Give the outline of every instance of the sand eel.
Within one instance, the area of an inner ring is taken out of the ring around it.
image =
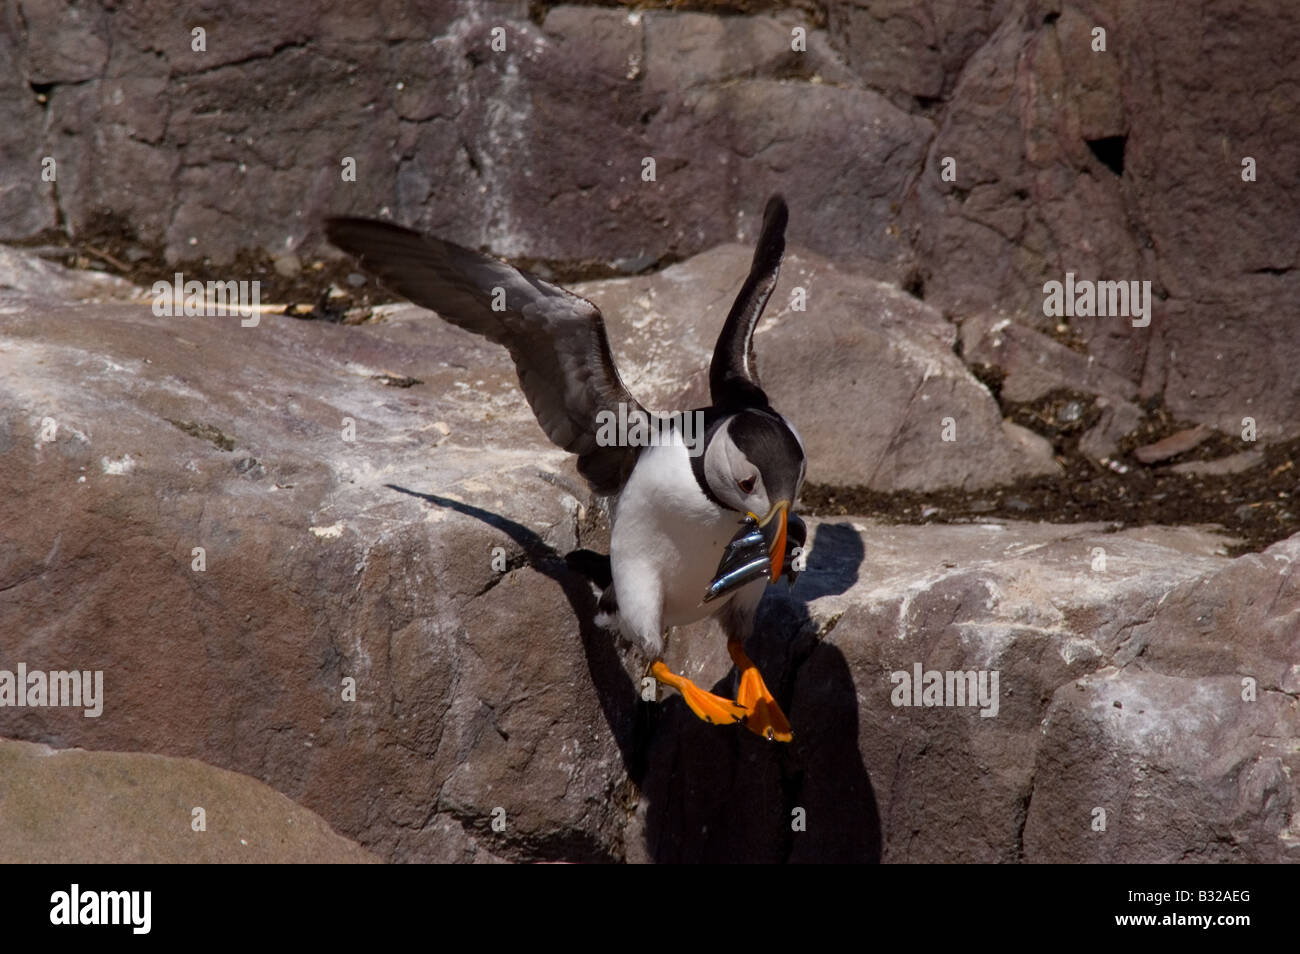
[[[796,573],[791,555],[806,537],[802,522],[790,512],[805,478],[806,460],[802,441],[789,423],[773,410],[759,383],[752,348],[753,331],[777,281],[788,214],[785,202],[777,195],[768,201],[751,269],[716,343],[709,376],[712,405],[683,417],[651,415],[627,390],[613,361],[601,313],[592,303],[526,272],[454,244],[382,221],[336,217],[327,221],[328,238],[392,290],[465,329],[506,347],[515,362],[523,391],[544,432],[558,446],[577,455],[577,467],[595,494],[615,498],[606,586],[599,600],[602,623],[639,642],[653,661],[648,672],[662,684],[677,689],[697,717],[718,724],[739,722],[768,739],[790,741],[791,726],[743,648],[766,584]],[[665,629],[711,616],[719,619],[740,678],[735,700],[718,696],[671,672],[662,659]],[[621,415],[677,440],[610,441],[607,424]],[[703,437],[691,440],[687,420],[703,423]]]

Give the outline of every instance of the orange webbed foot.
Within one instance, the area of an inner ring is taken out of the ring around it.
[[[791,742],[793,737],[792,728],[777,702],[770,692],[757,668],[744,652],[740,642],[732,641],[727,646],[740,673],[740,681],[737,702],[748,711],[745,721],[746,726],[751,731],[772,741]]]
[[[656,660],[649,670],[655,679],[661,683],[677,689],[692,712],[701,719],[712,724],[729,724],[745,720],[746,710],[743,705],[701,689],[688,679],[672,673],[662,660]]]

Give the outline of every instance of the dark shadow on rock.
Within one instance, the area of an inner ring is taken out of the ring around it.
[[[818,524],[809,556],[806,571],[800,575],[793,589],[803,603],[822,597],[846,592],[857,582],[860,568],[865,558],[865,551],[860,534],[849,524]]]
[[[881,824],[874,791],[859,751],[857,693],[849,667],[840,649],[823,642],[807,608],[807,599],[843,592],[856,581],[864,553],[859,534],[847,525],[819,525],[807,569],[790,591],[780,585],[769,589],[760,607],[755,633],[746,646],[794,726],[795,740],[787,745],[767,741],[739,726],[720,728],[699,721],[676,695],[664,703],[664,716],[653,737],[644,788],[647,852],[658,862],[878,862],[881,854]],[[712,688],[720,694],[734,695],[737,675],[734,669]]]
[[[858,751],[856,690],[847,664],[839,649],[821,642],[805,600],[846,591],[856,580],[863,553],[859,535],[846,525],[819,525],[806,569],[792,590],[780,585],[769,589],[760,607],[756,631],[746,647],[795,726],[796,738],[789,746],[766,741],[740,727],[713,727],[696,718],[675,694],[660,705],[642,702],[620,659],[616,635],[594,625],[595,600],[588,581],[533,530],[493,512],[469,504],[388,484],[388,488],[477,519],[506,534],[520,546],[534,569],[558,582],[578,620],[581,640],[601,708],[622,755],[625,769],[645,799],[647,852],[657,862],[875,862],[881,855],[880,821],[872,786]],[[735,696],[735,669],[716,684],[714,692]],[[803,809],[804,831],[794,828],[795,809]]]
[[[394,484],[385,484],[388,488],[479,520],[504,533],[518,544],[528,558],[529,566],[555,581],[564,593],[578,622],[580,638],[601,709],[619,748],[626,773],[638,785],[644,774],[648,739],[654,719],[653,704],[642,702],[619,657],[615,635],[595,625],[596,602],[587,579],[568,566],[563,556],[528,527],[486,509],[432,494],[420,493]]]

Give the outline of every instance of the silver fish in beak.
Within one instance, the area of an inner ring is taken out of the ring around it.
[[[713,579],[706,591],[702,602],[708,603],[758,579],[766,577],[773,582],[783,575],[793,584],[799,573],[794,567],[794,552],[805,544],[807,535],[806,524],[796,515],[788,512],[788,506],[778,506],[763,525],[753,514],[748,514],[740,529],[726,547]]]

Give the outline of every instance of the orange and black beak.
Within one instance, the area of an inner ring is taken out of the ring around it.
[[[764,537],[769,542],[768,551],[771,564],[770,581],[774,583],[779,579],[783,568],[787,539],[787,525],[790,500],[780,500],[769,512],[766,516],[758,521]]]
[[[806,537],[806,529],[799,517],[789,514],[789,500],[782,500],[762,518],[749,511],[736,536],[728,543],[714,576],[707,589],[702,601],[706,603],[763,577],[774,583],[785,571],[792,583],[797,573],[785,564],[785,556],[790,536],[797,545],[802,545]]]

